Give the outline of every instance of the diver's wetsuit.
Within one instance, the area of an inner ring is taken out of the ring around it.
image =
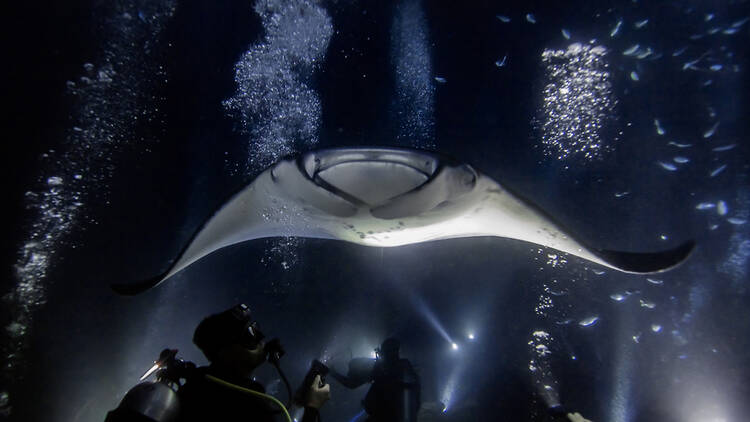
[[[349,371],[347,375],[342,375],[331,368],[330,375],[344,386],[353,389],[367,382],[372,382],[372,386],[363,400],[363,405],[368,415],[368,421],[377,422],[416,422],[418,412],[421,402],[421,388],[419,379],[408,359],[399,359],[393,362],[360,358],[352,360],[349,365]]]
[[[239,378],[230,374],[223,373],[212,366],[197,368],[193,376],[179,389],[180,403],[180,422],[237,421],[272,422],[283,418],[281,410],[268,400],[220,385],[205,378],[207,374],[239,386],[263,393],[266,392],[262,385],[247,378]],[[316,408],[306,408],[302,422],[314,422],[319,420],[319,414]]]

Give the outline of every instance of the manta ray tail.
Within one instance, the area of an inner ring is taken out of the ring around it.
[[[661,272],[668,270],[676,266],[685,260],[691,253],[695,246],[695,241],[688,241],[673,249],[665,251],[653,253],[637,253],[610,251],[601,250],[597,254],[609,263],[622,271],[630,273],[643,274]]]
[[[121,295],[126,296],[134,296],[146,291],[154,287],[164,280],[168,272],[164,272],[163,274],[142,281],[131,283],[119,283],[111,285],[112,290]]]

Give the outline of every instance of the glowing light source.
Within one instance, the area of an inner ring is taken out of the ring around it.
[[[451,345],[452,349],[454,350],[458,350],[458,346],[454,341]]]
[[[470,340],[474,340],[475,338],[475,337],[474,333],[469,332],[467,336]]]

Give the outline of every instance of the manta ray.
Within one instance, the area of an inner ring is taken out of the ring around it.
[[[525,241],[568,253],[608,268],[628,273],[650,273],[668,270],[685,260],[695,246],[691,240],[673,249],[652,253],[616,252],[589,247],[564,230],[545,212],[472,167],[431,152],[409,149],[379,148],[335,148],[312,151],[281,161],[264,171],[221,206],[203,225],[164,274],[137,283],[112,285],[114,291],[126,295],[134,295],[154,287],[209,254],[234,244],[265,237],[288,236],[333,239],[374,247],[392,247],[436,240],[480,236],[494,236]]]

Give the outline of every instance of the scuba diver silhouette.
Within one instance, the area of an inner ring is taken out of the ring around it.
[[[155,372],[157,381],[138,384],[129,391],[115,410],[109,412],[105,422],[171,422],[218,421],[242,419],[263,422],[276,420],[276,415],[283,414],[288,422],[292,420],[285,406],[274,397],[266,394],[262,385],[251,379],[251,372],[267,360],[277,369],[288,390],[291,400],[291,389],[285,376],[279,366],[279,360],[284,353],[278,338],[267,341],[246,305],[240,304],[232,308],[204,319],[195,330],[193,340],[210,362],[209,366],[199,367],[176,358],[177,350],[165,349],[152,369],[143,376],[142,380]],[[316,375],[302,390],[306,393],[296,404],[305,409],[302,422],[319,422],[319,409],[330,397],[330,385],[322,383],[320,375]]]
[[[409,361],[399,357],[400,342],[394,338],[388,338],[382,343],[381,347],[376,349],[376,359],[364,358],[355,358],[350,361],[348,375],[344,375],[331,368],[329,374],[347,388],[354,389],[368,382],[372,384],[362,403],[364,408],[368,415],[368,422],[416,422],[418,413],[421,403],[421,385],[418,377]]]

